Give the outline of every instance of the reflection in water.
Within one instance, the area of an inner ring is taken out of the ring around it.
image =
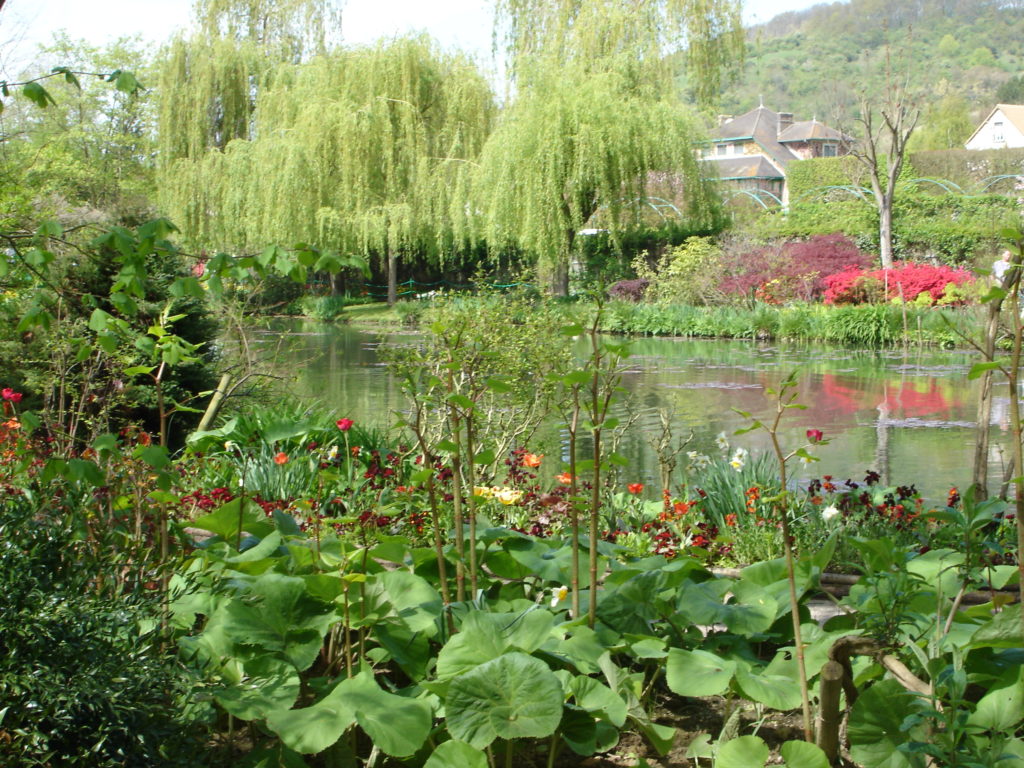
[[[783,423],[783,445],[799,447],[808,428],[821,429],[832,442],[813,451],[822,460],[811,467],[796,469],[802,479],[825,474],[860,480],[867,469],[878,471],[887,482],[916,485],[933,499],[943,498],[950,485],[964,486],[970,481],[977,382],[966,380],[971,361],[970,352],[933,350],[860,350],[799,346],[763,345],[742,342],[643,338],[634,341],[623,383],[631,395],[629,407],[636,414],[636,423],[618,450],[631,461],[625,472],[631,480],[657,483],[658,466],[649,441],[660,433],[659,410],[669,410],[676,436],[694,435],[688,449],[714,453],[714,436],[722,430],[730,434],[747,423],[734,409],[744,410],[765,421],[774,409],[764,393],[796,369],[800,403],[807,409],[790,411]],[[320,400],[344,415],[385,426],[404,405],[404,398],[375,353],[382,337],[344,327],[296,321],[275,321],[255,335],[283,368],[294,372],[298,394]],[[997,404],[993,411],[992,478],[1002,477],[1001,456],[1008,434]],[[766,434],[754,432],[729,438],[732,443],[757,451],[769,447]],[[559,456],[559,430],[553,425],[543,438],[549,445],[531,447]],[[391,341],[412,341],[415,334],[390,334]]]

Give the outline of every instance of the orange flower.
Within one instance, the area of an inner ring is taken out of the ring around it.
[[[644,484],[640,483],[632,483],[627,486],[628,492],[635,495],[643,492],[644,488]]]
[[[734,513],[726,514],[724,520],[727,526],[733,527],[737,525],[737,515]]]
[[[685,501],[679,501],[674,504],[674,512],[678,515],[683,515],[687,513],[691,506],[692,505]]]
[[[572,476],[569,472],[565,472],[554,477],[560,483],[564,485],[571,485],[573,480]]]
[[[289,461],[289,457],[283,452],[278,452],[274,457],[274,463],[278,465],[284,465]]]
[[[536,468],[540,466],[543,455],[538,455],[529,453],[525,453],[522,459],[523,466],[531,468]]]
[[[355,445],[350,447],[351,453],[353,457],[359,457],[361,450],[361,445]]]

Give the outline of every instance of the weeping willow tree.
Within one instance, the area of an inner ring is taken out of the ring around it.
[[[335,0],[198,0],[195,9],[198,32],[190,38],[178,37],[162,52],[159,85],[159,155],[165,169],[180,158],[200,158],[211,148],[223,149],[231,140],[249,138],[254,128],[253,117],[259,92],[270,71],[280,62],[296,62],[327,51],[334,29],[340,29],[340,13]],[[173,184],[172,177],[161,180]]]
[[[497,0],[499,37],[504,41],[515,95],[485,147],[475,185],[484,236],[491,247],[518,247],[534,255],[556,294],[567,294],[570,261],[578,232],[600,211],[602,225],[617,243],[620,233],[637,223],[641,206],[628,204],[643,199],[653,173],[673,182],[684,192],[686,211],[693,226],[710,225],[716,216],[716,198],[702,181],[693,143],[699,132],[692,111],[679,100],[673,75],[681,57],[702,100],[718,92],[722,77],[742,56],[743,41],[737,0]]]
[[[390,302],[395,300],[399,256],[444,262],[471,246],[467,207],[469,164],[478,157],[494,118],[494,94],[471,60],[440,51],[427,37],[415,37],[352,49],[336,49],[300,63],[275,67],[263,75],[249,132],[199,156],[181,156],[167,166],[166,209],[195,243],[230,251],[259,249],[269,242],[304,242],[345,253],[374,258],[387,264]]]

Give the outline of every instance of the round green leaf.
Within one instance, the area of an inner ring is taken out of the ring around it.
[[[718,749],[714,768],[763,768],[770,756],[769,748],[761,738],[753,735],[745,735],[721,744]]]
[[[795,709],[801,706],[801,696],[797,681],[790,677],[751,672],[741,668],[737,670],[736,679],[737,684],[742,694],[753,701],[763,704],[769,708],[784,711]]]
[[[817,745],[803,741],[788,741],[781,746],[781,754],[785,762],[786,768],[831,768],[826,754]]]
[[[669,688],[676,694],[695,697],[718,695],[724,692],[728,687],[736,670],[736,663],[705,651],[699,650],[690,651],[673,648],[669,650],[666,677]]]
[[[439,745],[424,764],[424,768],[488,768],[488,764],[486,754],[473,746],[457,740],[450,740]]]
[[[557,729],[562,716],[563,688],[558,679],[542,661],[522,653],[512,651],[486,663],[452,680],[445,704],[448,728],[452,736],[481,749],[487,746],[496,738],[541,738],[549,736]]]

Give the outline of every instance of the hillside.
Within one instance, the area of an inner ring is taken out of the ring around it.
[[[1024,101],[1024,82],[1019,76],[1024,70],[1024,0],[853,0],[820,4],[806,10],[782,14],[748,31],[748,54],[740,79],[722,94],[720,112],[735,115],[757,106],[761,97],[766,107],[793,112],[800,118],[816,117],[827,122],[850,122],[861,88],[873,93],[881,87],[887,54],[895,72],[906,73],[925,113],[923,122],[935,125],[955,111],[961,126],[966,120],[972,125],[998,101]]]

